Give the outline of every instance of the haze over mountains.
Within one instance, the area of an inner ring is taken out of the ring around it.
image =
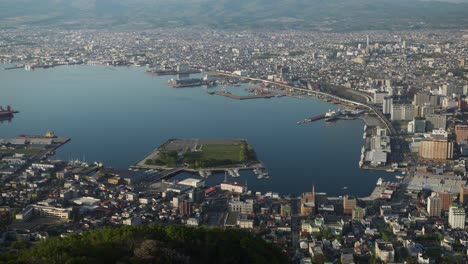
[[[409,0],[235,0],[82,0],[0,0],[0,26],[37,25],[55,25],[63,27],[106,27],[110,25],[114,27],[132,27],[177,26],[197,25],[221,28],[250,28],[255,27],[316,29],[342,31],[349,30],[422,28],[465,28],[468,24],[468,0],[461,3]]]

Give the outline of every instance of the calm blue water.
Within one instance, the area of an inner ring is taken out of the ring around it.
[[[0,136],[16,136],[20,134],[42,134],[51,129],[59,136],[73,138],[70,142],[57,153],[58,159],[84,159],[88,161],[101,161],[110,166],[125,168],[137,161],[170,138],[246,138],[255,148],[258,156],[265,164],[272,178],[258,182],[250,172],[237,179],[241,182],[247,181],[250,188],[256,191],[270,191],[282,193],[299,193],[310,190],[314,182],[318,191],[336,195],[342,194],[341,187],[348,186],[347,193],[363,196],[369,195],[378,177],[391,178],[389,173],[359,170],[358,165],[362,143],[363,121],[344,121],[328,124],[321,121],[303,125],[296,125],[297,120],[320,114],[337,106],[314,99],[277,98],[240,101],[206,93],[206,88],[199,87],[174,89],[165,84],[170,76],[152,76],[144,74],[144,68],[109,68],[98,66],[64,66],[51,69],[41,69],[30,72],[19,70],[0,71],[0,105],[10,104],[21,112],[9,123],[0,123]],[[234,92],[242,87],[229,88]],[[217,179],[225,177],[218,174]]]

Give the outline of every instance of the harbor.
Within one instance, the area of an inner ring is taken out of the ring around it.
[[[285,193],[300,193],[311,181],[323,186],[323,190],[331,194],[340,193],[337,188],[326,185],[331,179],[340,181],[340,187],[346,186],[358,195],[368,195],[368,191],[375,182],[367,183],[370,178],[386,177],[386,171],[374,171],[360,170],[358,164],[362,142],[362,128],[364,124],[357,120],[353,122],[334,122],[332,126],[317,121],[313,129],[295,124],[305,114],[304,118],[325,113],[336,105],[314,97],[295,93],[300,99],[286,95],[279,100],[238,100],[217,96],[208,96],[207,91],[212,91],[223,87],[205,87],[182,89],[173,89],[165,85],[168,78],[164,76],[153,76],[145,74],[146,69],[139,67],[115,67],[111,71],[104,66],[58,67],[35,74],[25,71],[0,71],[6,88],[5,95],[9,99],[2,104],[10,104],[21,112],[13,122],[2,127],[2,135],[13,137],[26,131],[37,132],[61,126],[60,134],[70,135],[74,140],[56,152],[56,158],[66,160],[72,157],[81,157],[86,153],[86,160],[93,161],[99,160],[116,168],[127,168],[170,138],[174,137],[225,138],[241,137],[247,139],[255,148],[260,160],[267,166],[270,179],[259,181],[252,170],[240,170],[241,175],[236,181],[241,182],[248,181],[249,185],[261,191],[280,190]],[[270,89],[274,92],[286,94],[287,90],[274,89],[260,84],[240,83],[242,86],[226,86],[227,91],[241,95],[248,94],[245,89],[253,86]],[[27,105],[20,99],[26,91],[32,99],[45,93],[52,95],[44,101],[31,101]],[[70,116],[91,122],[93,126],[92,133],[81,124],[70,121]],[[351,158],[340,160],[340,166],[333,166],[333,157],[343,151]],[[61,114],[54,107],[46,107],[58,102],[68,105]],[[80,101],[87,100],[90,93],[96,95],[87,108],[82,108]],[[214,172],[209,178],[222,180],[224,171]],[[344,132],[349,140],[344,149],[342,144],[329,142],[341,142]],[[81,85],[72,82],[77,75],[85,76]],[[95,90],[96,78],[109,80],[99,84],[100,90]],[[63,96],[64,90],[62,85],[64,80],[68,82],[67,97]],[[132,79],[134,90],[122,85]],[[111,103],[107,101],[107,94],[116,94]],[[323,140],[323,134],[331,138],[327,144]],[[138,115],[143,122],[136,122],[133,115]],[[42,76],[50,77],[51,82],[44,82]],[[122,121],[129,122],[126,126],[120,125]],[[23,87],[22,91],[9,87]],[[138,101],[134,96],[138,88]],[[41,116],[34,109],[41,109]],[[292,178],[296,184],[289,184]],[[107,124],[99,121],[110,120]],[[350,174],[344,179],[342,174]],[[123,138],[117,142],[113,139]],[[320,154],[316,149],[321,148]]]

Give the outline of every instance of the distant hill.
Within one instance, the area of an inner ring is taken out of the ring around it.
[[[53,238],[35,245],[29,249],[23,249],[17,254],[13,253],[0,255],[0,263],[35,263],[39,264],[60,263],[175,263],[187,264],[191,263],[242,264],[266,263],[271,264],[290,263],[289,259],[275,246],[237,230],[230,230],[203,228],[190,228],[178,226],[149,225],[137,227],[124,226],[118,227],[110,227],[61,238]],[[22,248],[17,243],[16,248]]]
[[[39,0],[0,0],[0,26],[35,25],[58,25],[64,27],[105,27],[109,25],[127,27],[178,26],[190,26],[197,25],[226,28],[247,28],[251,27],[316,29],[341,31],[349,30],[388,29],[430,28],[466,28],[468,24],[468,3],[458,3],[431,1],[407,0],[224,0]]]

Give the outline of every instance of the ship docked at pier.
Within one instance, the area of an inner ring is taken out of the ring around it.
[[[301,124],[313,122],[318,120],[325,119],[326,122],[330,122],[339,119],[343,119],[348,120],[357,119],[355,118],[366,111],[362,110],[341,110],[337,109],[339,110],[330,110],[327,112],[323,114],[302,120],[297,122],[297,124]]]

